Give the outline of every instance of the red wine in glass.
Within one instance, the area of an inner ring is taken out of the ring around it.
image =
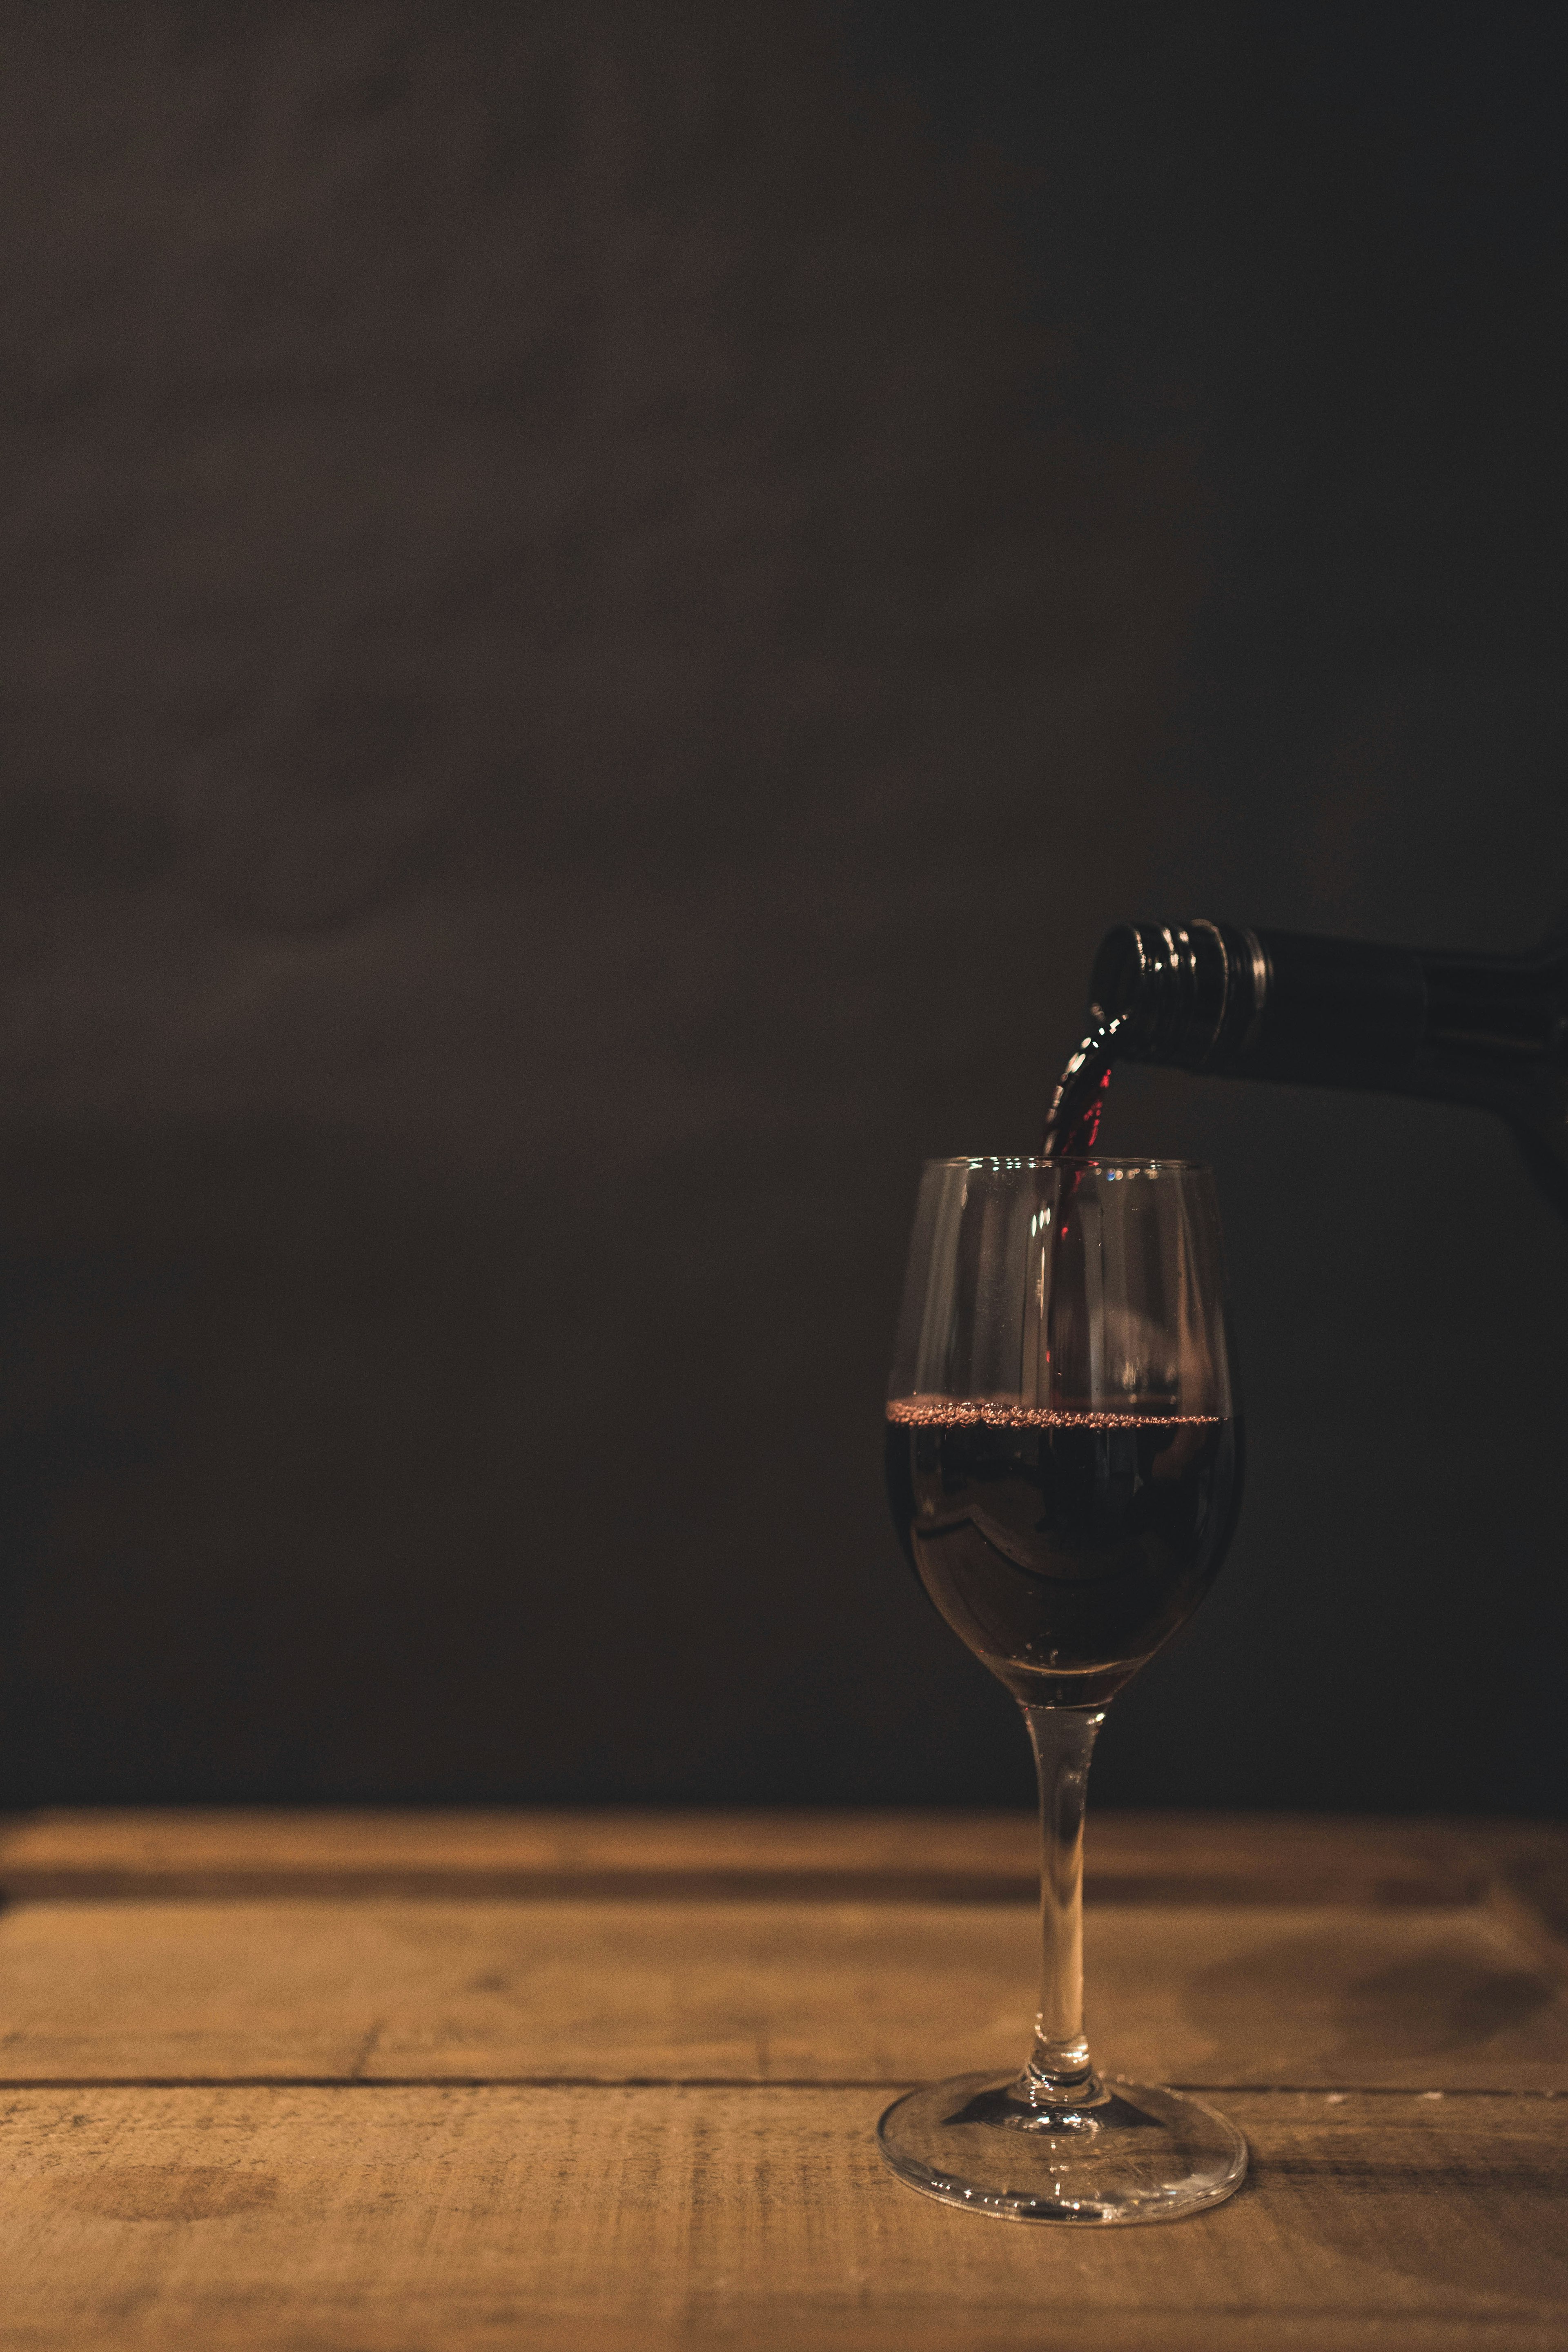
[[[1020,2074],[965,2075],[905,2095],[879,2125],[881,2155],[909,2186],[966,2210],[1031,2221],[1119,2223],[1187,2214],[1231,2195],[1246,2172],[1246,2142],[1225,2117],[1192,2096],[1100,2076],[1090,2059],[1082,2010],[1081,1875],[1084,1794],[1090,1753],[1107,1703],[1198,1604],[1223,1562],[1240,1498],[1241,1453],[1212,1177],[1192,1164],[1071,1157],[932,1162],[921,1183],[887,1409],[888,1489],[904,1553],[949,1626],[1019,1700],[1037,1760],[1042,1828],[1042,1968],[1033,2049]],[[1114,1039],[1100,1037],[1074,1057],[1053,1110],[1065,1140],[1091,1141]]]

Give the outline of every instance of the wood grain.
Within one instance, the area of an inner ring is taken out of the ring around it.
[[[0,2079],[555,2077],[892,2082],[1021,2060],[1032,2017],[1037,1927],[1023,1907],[809,1903],[353,1902],[34,1904],[0,1917]],[[1090,2026],[1102,2062],[1121,2071],[1185,2082],[1568,2091],[1568,2015],[1553,1976],[1487,1909],[1114,1906],[1089,1913],[1086,1942]]]
[[[779,2351],[1215,2352],[1568,2352],[1568,2048],[1562,1833],[1524,1824],[1351,1823],[1115,1815],[1098,1826],[1101,1895],[1086,1922],[1091,2033],[1108,2069],[1208,2087],[1249,2134],[1254,2170],[1231,2205],[1172,2228],[1108,2232],[1015,2229],[919,2200],[880,2169],[869,2131],[890,2091],[910,2080],[1019,2058],[1033,2001],[1032,1826],[1020,1816],[208,1815],[54,1816],[11,1823],[0,1843],[0,2344],[9,2352],[230,2347],[230,2352],[574,2352]]]
[[[1561,2347],[1568,2338],[1568,2253],[1560,2218],[1568,2175],[1568,2108],[1546,2100],[1237,2094],[1229,2105],[1254,2147],[1254,2184],[1225,2209],[1173,2228],[1102,2232],[1014,2228],[917,2199],[882,2171],[871,2141],[880,2095],[868,2092],[383,2088],[14,2094],[3,2105],[8,2181],[0,2213],[7,2346],[268,2345],[393,2352],[502,2346],[647,2345],[1072,2347],[1170,2352],[1202,2347]]]
[[[228,1810],[45,1813],[0,1825],[0,1891],[13,1899],[431,1893],[466,1897],[659,1893],[668,1899],[864,1892],[879,1899],[1034,1900],[1037,1865],[1034,1822],[1024,1812],[681,1813],[557,1811],[300,1812]],[[1537,1824],[1110,1812],[1091,1816],[1088,1860],[1091,1900],[1471,1904],[1504,1869],[1568,1886],[1568,1832]]]

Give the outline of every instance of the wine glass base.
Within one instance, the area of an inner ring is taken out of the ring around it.
[[[1222,2116],[1191,2096],[1110,2078],[1068,2109],[1036,2109],[1017,2097],[1017,2076],[963,2075],[907,2094],[887,2109],[877,2128],[880,2154],[905,2184],[949,2204],[1005,2219],[1106,2225],[1178,2218],[1219,2203],[1235,2192],[1245,2177],[1248,2152],[1242,2134]]]

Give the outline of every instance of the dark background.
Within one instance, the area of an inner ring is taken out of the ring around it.
[[[1524,947],[1565,910],[1563,11],[1509,5],[1026,5],[278,0],[55,2],[0,11],[5,761],[0,818],[0,1799],[1022,1800],[1028,1775],[1011,1704],[936,1622],[900,1567],[879,1488],[880,1393],[919,1160],[1029,1145],[1110,920],[1192,912],[1465,949]],[[1218,1164],[1252,1426],[1252,1482],[1232,1563],[1198,1623],[1117,1703],[1096,1769],[1101,1799],[1252,1805],[1563,1807],[1568,1238],[1481,1117],[1387,1104],[1127,1076],[1102,1139]]]

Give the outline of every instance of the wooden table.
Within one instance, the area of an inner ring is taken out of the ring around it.
[[[1034,1962],[1032,1828],[1014,1815],[202,1814],[43,1815],[0,1830],[0,2344],[8,2347],[290,2347],[300,2352],[441,2352],[441,2347],[1116,2347],[1116,2352],[1568,2347],[1567,1838],[1531,1827],[1103,1814],[1090,1822],[1090,2032],[1108,2067],[1210,2090],[1249,2136],[1252,2178],[1231,2204],[1180,2224],[1119,2231],[1008,2225],[915,2197],[879,2167],[871,2128],[893,2091],[923,2075],[1013,2063],[1026,2047]]]

